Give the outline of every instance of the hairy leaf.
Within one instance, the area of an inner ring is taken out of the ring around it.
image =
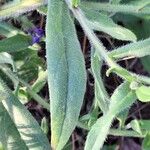
[[[14,52],[23,50],[27,48],[31,45],[32,42],[31,37],[25,35],[19,34],[16,35],[9,38],[4,39],[0,41],[0,52]]]
[[[112,96],[111,99],[109,110],[108,112],[99,119],[97,121],[92,127],[88,135],[85,146],[85,150],[98,150],[102,147],[105,140],[109,131],[109,129],[114,118],[117,114],[125,109],[131,105],[136,99],[135,93],[131,91],[131,90],[129,87],[129,83],[125,82],[126,83],[121,84],[115,91]]]
[[[137,57],[143,57],[149,55],[150,55],[150,38],[147,39],[142,41],[141,41],[129,44],[126,45],[118,48],[110,52],[108,52],[108,54],[111,58],[118,59],[124,58]]]
[[[10,37],[15,35],[20,32],[18,29],[5,22],[0,22],[0,34],[6,37]]]
[[[49,142],[47,138],[43,133],[40,127],[36,121],[26,109],[20,102],[12,93],[0,78],[0,93],[2,100],[1,98],[0,107],[0,131],[1,129],[0,136],[0,140],[2,143],[5,149],[24,150],[30,150],[34,149],[45,150],[49,150],[50,148]]]
[[[122,84],[116,89],[111,97],[111,103],[110,101],[109,111],[111,111],[111,113],[116,115],[117,114],[118,114],[129,107],[134,103],[137,98],[135,93],[134,91],[130,89],[130,84],[127,82],[126,82]]]
[[[13,60],[10,54],[9,54],[5,52],[1,52],[0,55],[0,64],[11,64],[13,68],[14,72],[15,70],[15,65]]]
[[[65,3],[59,0],[50,0],[48,6],[47,25],[46,34],[47,38],[46,39],[47,46],[46,47],[47,55],[46,53],[47,58],[48,72],[48,80],[50,96],[51,110],[51,120],[52,142],[52,147],[57,150],[61,150],[68,140],[77,123],[80,111],[84,96],[86,84],[86,77],[84,61],[80,46],[76,35],[74,26]]]
[[[91,54],[91,67],[95,82],[95,98],[99,105],[99,106],[103,112],[104,113],[106,113],[108,110],[109,97],[107,92],[103,84],[103,82],[100,71],[102,66],[102,59],[101,61],[98,55],[98,53],[97,55],[95,51],[92,47]]]
[[[98,12],[99,11],[94,11],[89,9],[89,10],[87,9],[83,9],[85,10],[85,14],[89,20],[88,23],[89,25],[93,30],[105,32],[106,33],[117,39],[128,41],[136,41],[136,37],[134,33],[130,31],[130,30],[120,26],[114,23],[112,19],[107,16],[103,14]]]
[[[31,1],[25,0],[21,0],[20,2],[15,5],[10,4],[9,6],[9,4],[4,6],[0,8],[0,21],[4,19],[7,19],[9,17],[13,17],[11,16],[15,17],[20,15],[26,12],[28,12],[35,9],[39,6],[41,6],[41,5],[46,3],[46,0],[29,0]]]
[[[142,150],[149,150],[150,146],[150,132],[149,132],[144,139],[142,145]]]
[[[150,87],[146,86],[142,86],[138,88],[137,87],[136,94],[138,98],[141,102],[149,102],[150,100]]]

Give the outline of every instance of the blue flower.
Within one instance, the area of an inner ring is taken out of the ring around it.
[[[32,38],[32,44],[39,43],[41,39],[44,35],[44,30],[42,28],[36,27],[34,28],[29,30],[28,32],[31,34]]]

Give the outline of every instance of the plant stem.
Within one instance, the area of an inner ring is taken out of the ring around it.
[[[79,7],[75,8],[72,7],[70,0],[65,0],[68,5],[68,6],[73,13],[75,17],[78,21],[83,29],[86,35],[91,43],[95,48],[97,51],[108,65],[111,69],[110,73],[111,72],[114,72],[118,74],[119,76],[128,81],[131,82],[135,80],[136,81],[145,83],[150,84],[150,78],[143,76],[136,75],[135,73],[130,72],[127,70],[118,65],[114,60],[109,57],[106,49],[103,45],[101,41],[98,39],[93,31],[88,25],[87,20],[82,11]]]
[[[4,66],[0,66],[0,68],[13,82],[17,82],[18,81],[22,84],[27,88],[27,91],[34,99],[36,101],[49,111],[50,111],[49,106],[50,104],[47,103],[46,100],[45,100],[42,98],[37,94],[33,91],[32,92],[32,87],[27,83],[23,81],[23,80],[19,78],[15,75],[14,74],[7,66],[3,65]]]
[[[101,10],[109,12],[117,13],[120,12],[118,13],[133,14],[138,14],[149,15],[150,13],[150,7],[145,7],[141,9],[139,9],[139,6],[130,5],[124,4],[112,4],[108,3],[92,2],[84,1],[80,4],[82,4],[82,6],[97,10]]]

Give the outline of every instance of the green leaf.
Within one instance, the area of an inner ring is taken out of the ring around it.
[[[45,134],[47,134],[49,130],[49,126],[48,121],[46,118],[47,117],[44,117],[41,122],[41,128]]]
[[[102,79],[100,71],[102,66],[102,62],[103,62],[99,57],[98,55],[92,47],[91,52],[91,67],[95,83],[94,85],[95,89],[95,100],[98,102],[99,106],[103,112],[104,113],[106,113],[108,110],[109,97],[107,92],[103,84],[103,79]]]
[[[109,129],[111,125],[112,121],[114,117],[113,115],[107,113],[107,114],[98,119],[94,125],[92,127],[88,134],[85,145],[85,150],[100,150],[102,147],[106,137],[109,131]]]
[[[143,58],[142,57],[141,61],[144,68],[144,69],[150,73],[150,56],[147,56]]]
[[[141,102],[149,102],[150,100],[150,87],[146,86],[142,85],[144,86],[140,86],[138,89],[137,87],[136,94],[138,98]]]
[[[38,74],[38,78],[37,79],[32,86],[32,90],[36,93],[37,93],[43,88],[47,81],[47,71],[48,70],[44,71],[40,68]]]
[[[124,128],[125,124],[129,111],[128,107],[127,109],[126,109],[117,115],[117,118],[119,122],[119,126],[120,128]]]
[[[21,34],[18,34],[9,38],[4,39],[0,41],[0,52],[14,52],[18,51],[16,52],[23,50],[27,48],[31,45],[32,42],[31,37]]]
[[[141,129],[145,129],[144,130],[150,131],[150,120],[139,120],[139,122]]]
[[[118,48],[110,52],[108,52],[108,54],[111,58],[116,59],[127,58],[142,57],[149,55],[150,55],[150,38],[148,38],[148,39],[133,43],[129,44],[126,45]]]
[[[5,36],[6,37],[10,37],[15,35],[19,33],[20,31],[19,30],[8,23],[4,22],[0,22],[0,34]]]
[[[133,130],[134,130],[140,134],[142,135],[142,133],[140,125],[138,120],[132,120],[130,123],[131,126]]]
[[[12,93],[0,78],[0,94],[2,98],[0,104],[0,140],[2,143],[5,149],[25,150],[31,150],[35,149],[42,150],[50,150],[50,147],[49,142],[47,138],[43,133],[40,127],[36,121],[27,110],[24,105],[23,106],[20,102]]]
[[[1,142],[0,143],[0,150],[4,150],[4,148]]]
[[[87,21],[89,25],[93,30],[105,32],[106,33],[117,39],[121,40],[130,41],[136,41],[136,37],[134,33],[130,31],[130,30],[120,26],[114,23],[112,19],[108,17],[108,16],[98,12],[99,11],[95,11],[88,9],[84,9],[85,14],[86,16],[89,20]]]
[[[66,4],[62,1],[58,0],[50,0],[48,6],[47,24],[46,35],[46,49],[47,53],[46,55],[47,59],[48,71],[48,80],[50,96],[51,110],[51,123],[52,139],[52,147],[57,150],[61,150],[64,146],[68,140],[72,132],[77,124],[79,115],[83,100],[86,86],[86,77],[85,64],[83,56],[80,46],[75,30],[73,23],[69,14],[69,10],[66,8]]]
[[[112,96],[111,99],[109,110],[108,112],[99,119],[97,121],[92,127],[89,133],[88,134],[85,146],[85,150],[97,150],[101,149],[106,138],[108,134],[111,124],[113,120],[117,115],[118,114],[125,109],[129,107],[135,102],[136,98],[135,93],[132,91],[131,90],[129,86],[130,85],[128,82],[124,82],[126,83],[121,84],[115,91]]]
[[[134,91],[130,89],[130,83],[126,82],[122,84],[114,91],[114,92],[111,98],[111,100],[109,108],[112,114],[116,114],[114,115],[118,114],[124,110],[128,108],[134,103],[137,98],[136,99],[136,95]]]
[[[145,120],[141,119],[143,120],[132,120],[130,123],[131,127],[136,131],[140,133],[142,133],[142,131],[145,131],[150,132],[150,120]]]
[[[142,145],[142,150],[149,150],[150,148],[150,132],[149,132],[144,139]]]
[[[74,7],[78,7],[78,6],[80,2],[80,0],[72,0],[72,6]]]
[[[5,52],[1,52],[0,55],[0,64],[11,64],[13,68],[14,72],[16,70],[14,62],[10,54],[9,54]]]
[[[14,57],[15,64],[17,68],[17,72],[19,77],[20,77],[27,82],[29,82],[34,80],[39,77],[38,76],[40,68],[44,68],[44,63],[45,61],[43,59],[38,56],[38,49],[34,50],[35,49],[27,48],[29,49],[20,50],[22,51],[12,53],[13,59]],[[35,83],[34,87],[34,89],[37,84],[37,88],[36,90],[40,88],[40,86],[42,87],[44,83],[44,80],[41,85],[38,80],[38,83]],[[43,75],[42,79],[44,77]]]
[[[138,11],[139,11],[145,7],[150,4],[150,1],[140,0],[133,0],[128,3],[129,4],[133,5],[138,6]]]
[[[21,0],[18,4],[14,5],[10,4],[2,6],[0,12],[0,21],[4,19],[7,19],[9,17],[16,17],[26,12],[28,12],[35,9],[40,6],[46,3],[45,1],[41,0],[29,0],[31,1],[25,0]]]

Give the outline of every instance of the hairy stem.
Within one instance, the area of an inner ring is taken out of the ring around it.
[[[111,69],[110,73],[111,72],[114,72],[118,74],[119,76],[128,81],[131,82],[134,80],[138,80],[136,81],[145,83],[150,84],[150,79],[148,77],[137,75],[134,73],[130,72],[127,70],[118,65],[114,60],[109,57],[106,49],[103,45],[101,41],[97,38],[95,34],[88,25],[87,20],[82,11],[79,7],[75,8],[72,7],[70,0],[65,0],[68,5],[68,6],[73,13],[75,17],[78,21],[83,29],[86,35],[91,43],[101,56]]]
[[[15,75],[14,74],[9,68],[3,65],[4,66],[0,66],[0,69],[14,82],[15,81],[19,81],[22,85],[26,87],[28,92],[30,95],[31,96],[33,97],[35,101],[36,101],[49,111],[50,111],[49,106],[49,105],[46,101],[33,91],[32,92],[32,87],[27,83],[25,82],[21,79],[20,79]]]

